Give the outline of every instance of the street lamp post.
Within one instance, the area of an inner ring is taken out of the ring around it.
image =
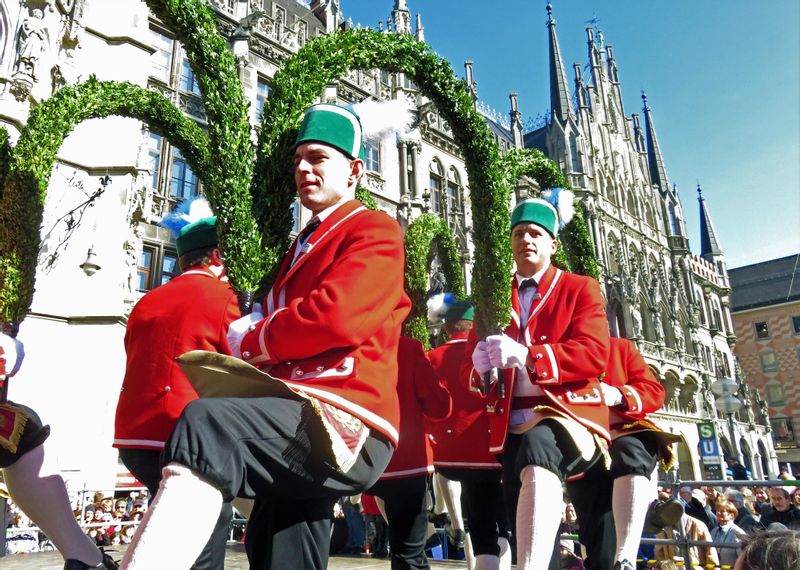
[[[725,415],[727,419],[733,455],[737,463],[741,463],[741,458],[736,438],[733,416],[736,413],[742,408],[743,403],[736,395],[739,390],[739,385],[734,379],[721,377],[711,384],[711,391],[718,396],[715,401],[715,406],[719,412]]]

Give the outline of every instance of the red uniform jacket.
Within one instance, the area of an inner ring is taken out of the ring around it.
[[[430,422],[430,432],[433,445],[434,463],[436,467],[452,468],[497,469],[501,467],[495,455],[489,452],[489,420],[485,412],[485,403],[474,394],[460,378],[460,371],[465,358],[470,359],[466,353],[468,332],[453,335],[448,342],[428,352],[429,359],[435,370],[444,381],[453,399],[453,411],[446,420]]]
[[[603,380],[606,384],[619,388],[622,393],[626,405],[622,407],[614,407],[612,414],[612,424],[629,423],[644,419],[647,414],[657,411],[663,406],[665,399],[665,391],[663,387],[656,379],[640,353],[629,339],[611,337],[610,355]]]
[[[551,265],[545,272],[538,286],[527,323],[520,324],[520,309],[516,278],[512,286],[512,321],[505,331],[507,335],[522,342],[529,348],[528,373],[530,380],[541,388],[550,405],[606,439],[610,439],[608,420],[609,412],[604,403],[598,380],[606,365],[609,349],[609,332],[603,301],[598,282],[591,278],[565,272]],[[504,449],[515,381],[517,376],[516,369],[502,370],[505,381],[505,397],[500,397],[498,385],[494,385],[485,402],[490,421],[490,451],[497,454]],[[475,389],[480,379],[473,369],[471,359],[466,359],[462,371]],[[478,338],[472,330],[466,353],[471,355]]]
[[[433,452],[427,431],[427,419],[443,419],[451,413],[452,402],[449,392],[428,360],[421,342],[401,336],[398,348],[399,377],[397,389],[400,402],[400,439],[397,447],[380,480],[424,475],[433,472]]]
[[[174,359],[190,350],[203,350],[230,354],[226,337],[228,325],[240,316],[235,293],[227,283],[221,281],[205,267],[195,267],[147,293],[135,306],[128,320],[125,341],[127,359],[125,375],[116,411],[114,447],[161,449],[186,405],[198,397],[194,389]]]
[[[397,392],[397,346],[402,324],[410,310],[411,303],[404,290],[404,250],[400,226],[384,213],[367,210],[360,201],[352,200],[342,205],[327,217],[311,236],[292,266],[297,240],[285,256],[272,289],[263,302],[265,318],[251,328],[241,345],[243,359],[253,365],[268,369],[270,374],[284,380],[288,386],[348,412],[397,443],[400,416]]]

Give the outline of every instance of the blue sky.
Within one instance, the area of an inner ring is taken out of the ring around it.
[[[567,73],[571,82],[573,62],[587,63],[586,21],[594,18],[617,59],[626,113],[641,112],[640,90],[645,89],[671,182],[678,185],[693,251],[699,253],[699,217],[695,186],[700,184],[730,268],[800,252],[800,3],[796,0],[749,1],[741,0],[595,0],[553,0],[557,31]],[[458,76],[464,76],[463,61],[472,60],[480,100],[504,114],[509,111],[508,93],[517,91],[522,115],[531,118],[548,110],[546,0],[508,0],[489,2],[466,0],[407,0],[412,15],[421,14],[427,43],[450,62]],[[395,0],[340,0],[342,12],[356,23],[372,27],[389,16]]]

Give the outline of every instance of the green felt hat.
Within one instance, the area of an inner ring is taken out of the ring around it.
[[[317,142],[329,145],[339,150],[351,158],[364,158],[364,151],[362,137],[362,128],[359,118],[350,110],[342,106],[325,103],[321,103],[312,106],[306,111],[295,142],[295,147],[307,142]]]
[[[471,303],[467,301],[456,301],[448,308],[445,314],[445,323],[448,324],[463,320],[474,321],[474,309]]]
[[[545,229],[549,234],[555,238],[558,234],[559,221],[557,212],[554,206],[545,200],[537,198],[530,198],[518,203],[512,212],[511,221],[511,229],[521,223],[533,223]]]
[[[218,245],[217,228],[216,224],[217,220],[216,215],[198,220],[183,227],[180,231],[176,241],[176,249],[179,257],[188,252],[193,250],[212,247]]]

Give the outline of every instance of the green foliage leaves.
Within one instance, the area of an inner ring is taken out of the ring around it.
[[[426,310],[428,273],[434,253],[438,254],[448,291],[460,299],[465,295],[464,281],[456,245],[451,232],[444,219],[435,214],[424,214],[409,224],[405,236],[406,264],[405,285],[412,302],[412,310],[404,325],[404,334],[421,342],[429,349],[429,337],[427,327],[427,314]]]

